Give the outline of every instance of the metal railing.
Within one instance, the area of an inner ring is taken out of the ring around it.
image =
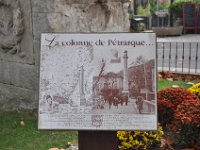
[[[157,42],[157,63],[158,71],[167,71],[179,73],[199,74],[200,74],[200,42]]]

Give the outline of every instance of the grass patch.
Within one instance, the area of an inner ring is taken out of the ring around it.
[[[77,142],[78,133],[75,131],[38,131],[37,128],[37,113],[31,113],[26,111],[24,112],[9,112],[0,110],[0,150],[47,150],[50,148],[54,147],[63,148],[67,148],[67,144],[69,141],[73,143]],[[19,121],[24,120],[25,125],[21,125]]]
[[[178,85],[178,86],[183,88],[186,89],[187,89],[193,85],[189,85],[185,83],[190,82],[192,81],[177,81],[179,80],[175,81],[163,80],[158,80],[158,91],[159,91],[163,89],[172,87],[174,85]],[[193,83],[195,83],[194,81]]]

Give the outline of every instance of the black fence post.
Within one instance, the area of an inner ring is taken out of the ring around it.
[[[162,61],[162,71],[164,71],[164,57],[165,59],[164,53],[165,45],[163,41],[162,46],[163,44],[163,48]]]
[[[170,43],[169,56],[169,70],[170,72],[171,64],[171,41]]]
[[[176,41],[176,48],[175,61],[175,71],[177,71],[177,67],[178,59],[178,43]]]
[[[190,42],[189,49],[189,65],[188,63],[189,67],[188,65],[189,69],[189,74],[190,72],[191,60],[191,44]]]
[[[198,56],[198,44],[197,42],[196,49],[196,58],[195,69],[195,73],[197,73],[197,68]]]
[[[182,71],[183,73],[184,63],[184,57],[185,45],[183,41],[183,47],[182,60]]]

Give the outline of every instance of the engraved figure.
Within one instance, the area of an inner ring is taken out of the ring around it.
[[[21,52],[20,43],[22,39],[22,35],[24,32],[24,27],[23,16],[22,12],[21,7],[18,0],[12,0],[14,1],[8,0],[0,0],[0,42],[0,51],[5,52],[3,53],[17,54],[21,57],[23,57],[25,56],[24,52]]]
[[[143,105],[144,98],[142,96],[138,96],[136,100],[136,103],[139,114],[141,114],[142,113]]]

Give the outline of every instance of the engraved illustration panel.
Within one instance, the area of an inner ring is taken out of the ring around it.
[[[157,126],[156,83],[156,70],[155,33],[126,33],[84,34],[48,34],[42,34],[41,41],[41,54],[40,77],[39,112],[39,129],[56,129],[111,130],[155,130]]]

